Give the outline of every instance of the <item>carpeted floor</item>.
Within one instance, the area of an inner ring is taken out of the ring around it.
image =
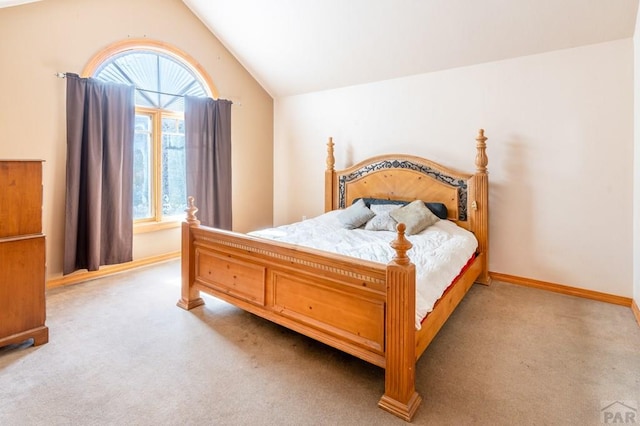
[[[405,423],[376,407],[385,385],[383,370],[206,296],[206,305],[187,312],[175,306],[180,292],[179,262],[174,261],[47,292],[49,343],[36,348],[25,344],[0,348],[0,425],[400,425]],[[417,391],[425,398],[412,423],[419,425],[599,425],[614,408],[634,414],[640,403],[640,329],[629,308],[496,282],[490,287],[474,286],[417,364]]]

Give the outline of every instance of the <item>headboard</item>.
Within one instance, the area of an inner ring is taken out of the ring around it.
[[[483,253],[488,260],[488,181],[486,147],[486,139],[483,129],[480,129],[476,140],[476,172],[472,174],[465,174],[418,156],[394,154],[377,156],[360,162],[343,170],[335,170],[334,144],[332,138],[328,141],[325,177],[325,211],[348,207],[356,198],[367,197],[410,201],[418,199],[428,202],[440,202],[447,206],[449,219],[474,233],[479,242],[478,252]],[[486,266],[483,276],[488,280],[488,272]]]

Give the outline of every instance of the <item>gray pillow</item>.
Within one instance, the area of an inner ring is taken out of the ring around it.
[[[396,231],[397,222],[390,216],[390,211],[398,209],[402,206],[398,204],[373,204],[369,207],[376,215],[368,221],[365,226],[364,230],[381,231]]]
[[[437,202],[429,202],[425,201],[425,205],[438,217],[443,220],[448,218],[448,210],[445,204]],[[371,208],[373,205],[380,204],[386,205],[387,204],[397,204],[402,206],[407,204],[411,201],[393,200],[389,199],[371,198],[363,198],[367,207]],[[360,198],[356,198],[353,202],[355,202]]]
[[[370,219],[376,215],[368,208],[362,198],[338,214],[338,219],[346,229],[355,229],[365,224]]]
[[[420,200],[416,200],[400,208],[389,213],[392,218],[399,223],[404,223],[406,227],[405,235],[410,235],[417,234],[435,223],[440,219],[426,207],[424,203]]]

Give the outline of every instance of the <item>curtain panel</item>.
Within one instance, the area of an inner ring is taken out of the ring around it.
[[[96,270],[102,265],[116,264],[132,261],[133,219],[133,205],[132,198],[134,122],[135,118],[134,87],[103,82],[90,78],[80,78],[77,74],[67,73],[67,146],[65,224],[65,233],[63,275],[81,269]]]
[[[231,141],[231,101],[225,100],[186,96],[185,102],[186,179],[187,194],[195,198],[195,203],[198,208],[198,218],[202,225],[231,230],[232,220]]]

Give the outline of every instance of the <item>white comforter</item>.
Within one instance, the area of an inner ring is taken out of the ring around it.
[[[420,329],[422,319],[432,310],[435,303],[469,260],[477,248],[477,240],[472,233],[447,220],[441,220],[418,234],[407,237],[414,246],[407,252],[411,260],[416,266],[416,329]],[[317,217],[288,225],[251,232],[250,235],[286,242],[386,264],[396,255],[389,243],[395,238],[396,233],[387,231],[367,231],[363,229],[348,230],[343,228],[337,218],[338,211],[332,211]]]

